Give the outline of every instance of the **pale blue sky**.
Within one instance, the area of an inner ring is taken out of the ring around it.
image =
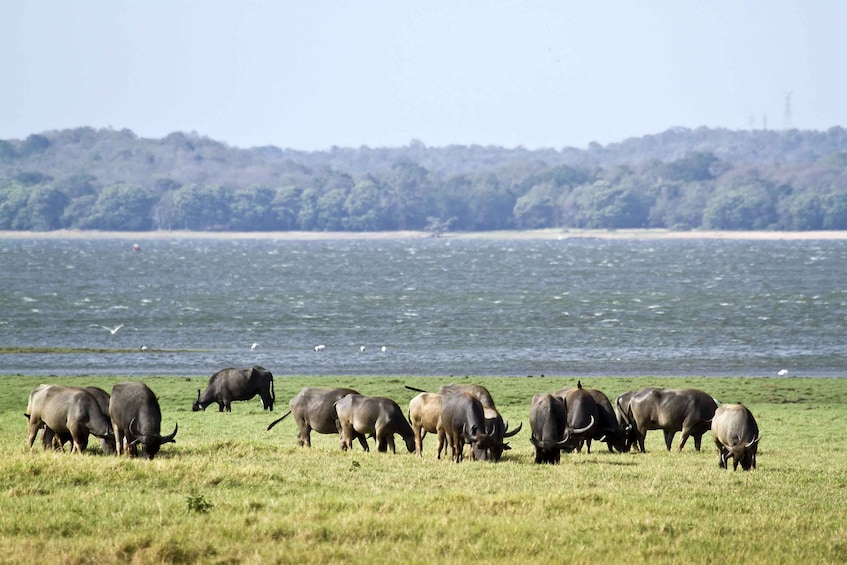
[[[585,147],[592,140],[604,144],[675,127],[761,128],[780,129],[785,125],[786,94],[791,93],[791,123],[796,128],[825,130],[833,126],[847,126],[847,3],[841,0],[545,2],[467,1],[160,1],[96,0],[80,2],[38,0],[5,3],[0,21],[0,139],[22,138],[32,133],[79,126],[129,128],[142,137],[162,137],[174,131],[190,131],[240,147],[267,145],[310,150],[341,146],[401,146],[416,138],[431,146],[469,144],[535,147]]]

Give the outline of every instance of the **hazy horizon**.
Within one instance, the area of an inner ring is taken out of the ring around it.
[[[645,4],[599,2],[588,5],[546,2],[526,3],[497,1],[485,4],[438,1],[419,5],[329,1],[321,4],[258,1],[233,4],[217,0],[139,5],[126,1],[85,3],[12,3],[0,23],[0,58],[5,76],[0,102],[7,110],[0,124],[0,139],[24,138],[33,133],[77,127],[128,129],[145,138],[162,138],[175,131],[192,132],[240,148],[268,145],[303,150],[321,150],[333,147],[401,147],[416,139],[433,148],[455,144],[537,148],[587,147],[593,141],[604,145],[680,127],[695,128],[824,130],[847,124],[847,81],[839,71],[844,49],[841,31],[847,23],[847,3],[778,1],[692,3],[666,0]]]

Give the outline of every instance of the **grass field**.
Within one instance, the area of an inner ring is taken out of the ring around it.
[[[27,448],[25,411],[29,392],[41,382],[110,387],[128,379],[117,377],[0,377],[0,562],[19,563],[494,563],[672,562],[677,563],[847,563],[847,379],[765,378],[583,378],[583,385],[604,390],[612,399],[623,391],[651,385],[700,387],[723,402],[743,402],[754,412],[762,433],[756,472],[719,470],[711,434],[704,436],[702,453],[696,453],[690,440],[683,453],[665,451],[660,431],[648,432],[646,454],[609,454],[602,443],[591,453],[563,454],[561,466],[535,466],[529,436],[529,403],[533,394],[575,384],[575,378],[467,378],[487,386],[510,425],[525,424],[500,463],[436,461],[434,437],[425,439],[423,460],[409,453],[341,452],[337,437],[312,434],[313,449],[299,448],[291,417],[267,432],[267,425],[286,411],[288,400],[304,386],[351,386],[365,394],[391,396],[405,409],[414,394],[403,385],[433,390],[452,379],[409,377],[276,377],[276,411],[264,412],[258,399],[233,404],[233,413],[190,412],[198,388],[205,388],[207,377],[141,379],[160,396],[165,434],[179,421],[176,444],[167,444],[153,461],[103,456],[94,442],[84,456]]]

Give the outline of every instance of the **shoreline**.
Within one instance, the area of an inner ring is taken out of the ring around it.
[[[675,231],[663,229],[625,229],[617,230],[552,228],[537,230],[511,230],[476,232],[446,232],[438,238],[444,240],[555,240],[578,239],[633,240],[687,240],[706,239],[780,241],[847,240],[847,231],[811,231],[805,232],[783,231]],[[355,232],[312,232],[298,231],[276,232],[210,232],[177,230],[169,231],[128,232],[88,230],[60,230],[39,232],[27,231],[0,231],[0,240],[25,239],[61,239],[74,240],[95,239],[146,240],[177,239],[305,241],[433,239],[430,233],[422,231]]]

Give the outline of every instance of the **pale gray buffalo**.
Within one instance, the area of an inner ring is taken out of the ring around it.
[[[439,440],[437,454],[439,459],[443,449],[445,436],[443,432],[441,421],[441,394],[435,393],[421,392],[410,400],[408,414],[410,423],[414,433],[416,454],[422,458],[422,441],[427,433],[436,434]]]
[[[219,412],[231,412],[231,402],[236,401],[250,400],[259,394],[263,404],[263,408],[272,412],[275,399],[273,374],[259,365],[248,368],[239,369],[233,368],[228,368],[218,371],[212,375],[206,389],[201,396],[199,388],[197,392],[197,398],[191,407],[193,411],[203,410],[212,403],[217,403],[219,407]]]
[[[477,398],[483,406],[486,430],[489,439],[486,458],[496,462],[500,460],[504,451],[512,448],[504,440],[517,434],[522,429],[522,422],[513,430],[509,431],[509,424],[503,418],[496,406],[490,393],[485,386],[474,384],[449,384],[440,387],[438,393],[444,395],[450,395],[467,393]],[[426,392],[422,390],[408,386],[406,388],[419,392]]]
[[[335,403],[345,396],[359,393],[353,389],[345,388],[320,388],[306,387],[293,397],[289,404],[290,410],[281,417],[271,423],[266,430],[269,430],[288,416],[293,414],[294,420],[298,427],[298,441],[301,446],[311,447],[311,431],[323,434],[340,434],[341,430],[335,408]],[[368,445],[364,436],[363,436],[358,438],[364,450],[368,450]]]
[[[94,396],[101,411],[109,421],[109,425],[110,433],[105,437],[98,438],[100,441],[102,452],[107,455],[113,455],[116,451],[115,439],[112,430],[111,420],[109,416],[109,409],[110,397],[108,393],[99,387],[89,386],[81,388]],[[42,441],[45,448],[51,445],[57,449],[63,449],[64,444],[72,440],[71,433],[66,433],[56,434],[49,428],[46,427],[42,433]]]
[[[712,419],[717,408],[717,401],[705,392],[695,389],[671,389],[645,388],[630,398],[628,413],[629,418],[633,423],[635,434],[640,450],[644,453],[644,442],[647,430],[663,429],[666,446],[669,452],[675,432],[682,431],[679,448],[681,452],[689,436],[693,437],[696,451],[700,451],[702,435],[710,428]]]
[[[110,404],[110,414],[115,436],[117,451],[119,455],[125,452],[131,457],[137,456],[137,444],[142,444],[144,457],[152,460],[162,445],[173,442],[179,426],[175,423],[174,432],[166,436],[160,434],[162,416],[157,398],[146,384],[139,382],[128,382],[113,386]]]
[[[52,444],[53,435],[70,436],[72,443],[71,452],[83,453],[88,445],[89,434],[105,439],[111,432],[108,417],[103,414],[94,396],[83,388],[41,384],[31,392],[26,412],[28,432],[28,443],[31,448],[39,430],[44,430],[42,440],[45,449]]]
[[[354,438],[361,438],[369,435],[375,437],[378,452],[386,452],[389,448],[392,453],[396,453],[394,435],[400,435],[404,440],[409,452],[415,452],[415,435],[410,425],[398,404],[389,398],[367,396],[352,394],[342,398],[335,403],[336,412],[341,429],[342,446],[344,450],[350,449]]]
[[[719,454],[719,466],[727,469],[729,457],[733,459],[733,470],[737,470],[739,462],[745,471],[756,468],[756,462],[757,450],[760,438],[758,426],[752,414],[747,407],[741,404],[724,404],[717,409],[711,423],[711,429]]]
[[[442,427],[452,454],[452,459],[458,463],[463,460],[464,443],[470,443],[472,459],[485,460],[489,457],[489,450],[493,441],[487,432],[483,406],[478,398],[468,392],[456,394],[443,394],[441,415],[442,421]]]

